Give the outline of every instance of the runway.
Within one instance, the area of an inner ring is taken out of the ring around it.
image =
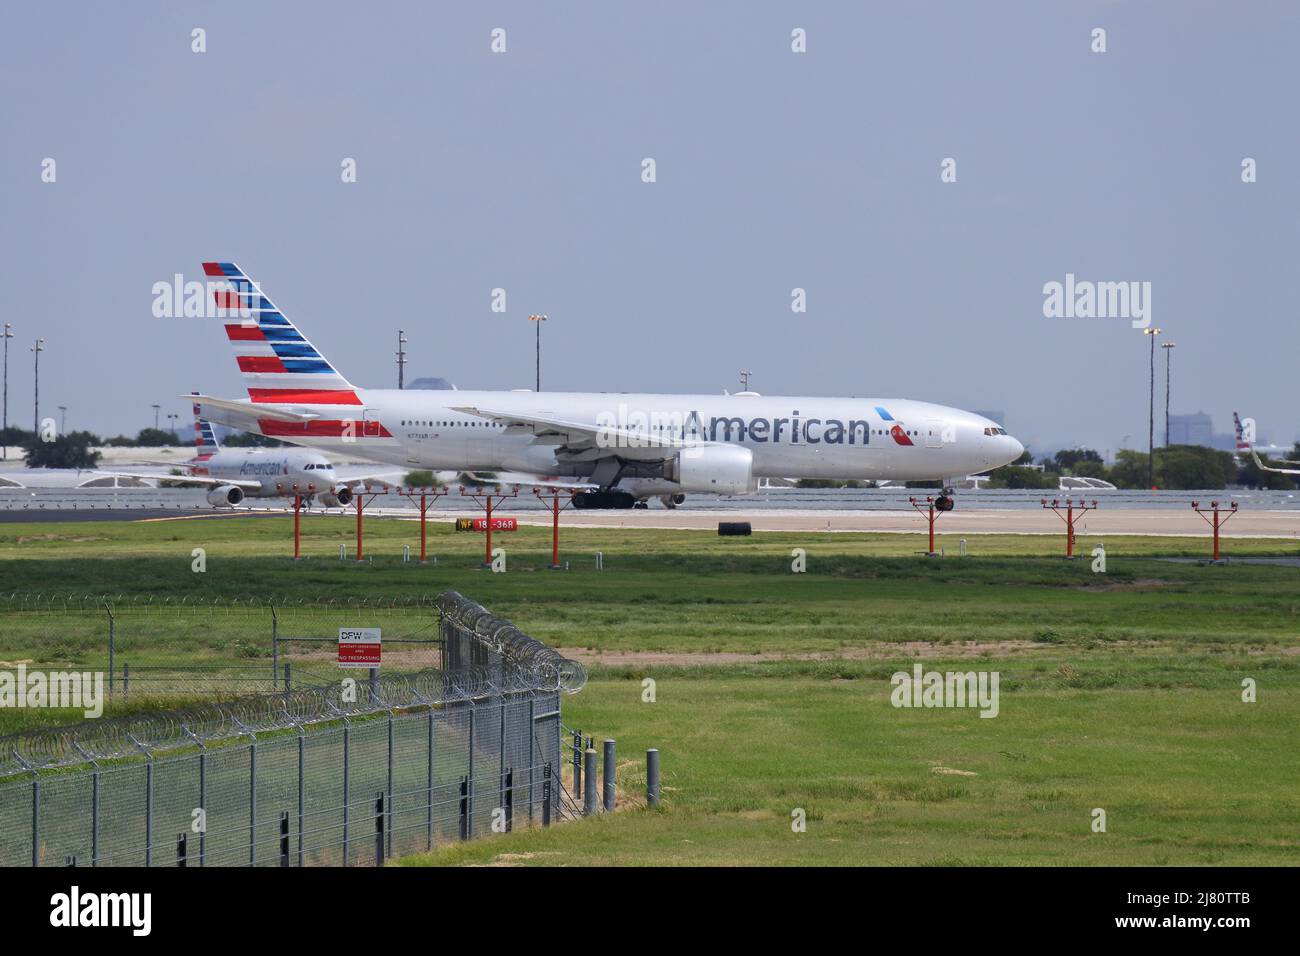
[[[749,521],[756,532],[836,533],[863,532],[925,534],[926,518],[908,505],[908,490],[817,490],[787,489],[734,498],[695,497],[676,509],[666,509],[655,499],[647,509],[581,512],[568,507],[561,512],[561,528],[644,528],[715,531],[720,521]],[[1228,538],[1300,538],[1300,498],[1293,492],[1214,491],[1210,492],[1115,492],[1097,495],[1098,507],[1076,519],[1076,532],[1085,535],[1209,536],[1210,525],[1190,507],[1193,501],[1237,502],[1240,510],[1225,521],[1221,533]],[[249,501],[237,509],[216,509],[207,503],[203,492],[183,489],[43,489],[0,492],[0,524],[103,521],[222,520],[242,516],[289,518],[292,512],[277,500]],[[956,510],[939,515],[935,530],[941,534],[976,535],[999,534],[1064,535],[1064,520],[1041,504],[1042,492],[958,492]],[[507,496],[494,503],[494,515],[515,517],[522,525],[550,527],[550,508],[524,488],[516,497]],[[429,503],[429,520],[435,523],[484,514],[474,502],[454,491]],[[367,496],[365,518],[417,520],[417,507],[398,495]],[[316,509],[304,512],[305,518],[355,521],[355,509]]]
[[[755,532],[808,532],[837,533],[860,532],[926,534],[927,519],[914,511],[880,510],[855,512],[825,511],[729,510],[725,513],[650,510],[562,513],[561,527],[626,528],[652,528],[686,530],[716,530],[719,521],[749,521]],[[1189,507],[1184,511],[1127,508],[1113,511],[1090,511],[1075,524],[1077,535],[1205,536],[1211,533],[1209,525]],[[944,513],[936,522],[936,533],[970,535],[1001,534],[1064,535],[1066,523],[1049,510],[963,510]],[[1221,536],[1243,538],[1259,537],[1300,539],[1300,513],[1285,511],[1238,512],[1222,527]],[[532,511],[517,514],[519,524],[550,526],[550,518]],[[481,512],[460,510],[436,512],[441,517],[481,517]]]

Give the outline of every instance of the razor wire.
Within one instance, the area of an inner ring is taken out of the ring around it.
[[[81,722],[73,725],[22,731],[0,738],[0,779],[14,775],[184,749],[263,733],[288,730],[378,714],[447,707],[456,703],[535,692],[577,693],[586,683],[586,669],[455,591],[445,591],[433,599],[357,602],[325,606],[378,608],[411,607],[438,610],[447,657],[442,668],[353,679],[350,684],[345,678],[298,688]],[[46,611],[55,608],[102,609],[107,602],[103,595],[67,597],[12,595],[25,610]],[[135,606],[193,608],[269,606],[242,602],[190,604],[159,602]],[[296,601],[295,606],[317,606]]]

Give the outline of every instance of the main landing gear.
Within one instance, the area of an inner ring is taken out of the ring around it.
[[[636,503],[635,497],[631,493],[616,491],[598,491],[594,492],[582,492],[575,495],[573,499],[573,507],[578,510],[597,509],[607,510],[618,509],[632,509]]]
[[[955,506],[955,500],[953,496],[953,489],[950,487],[945,487],[940,495],[934,499],[934,506],[937,511],[945,512],[953,510]]]

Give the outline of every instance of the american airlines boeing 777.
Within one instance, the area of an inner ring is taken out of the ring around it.
[[[763,396],[750,392],[727,395],[692,395],[502,391],[438,391],[359,388],[347,381],[234,262],[203,263],[219,310],[228,313],[224,327],[249,393],[247,401],[198,396],[204,416],[234,427],[317,448],[346,451],[379,462],[419,468],[521,473],[502,479],[518,483],[556,483],[583,488],[574,499],[576,508],[627,508],[656,495],[670,508],[692,493],[748,494],[763,477],[951,481],[1015,461],[1024,447],[993,421],[958,409],[905,399]],[[953,506],[947,490],[937,502],[941,509]]]

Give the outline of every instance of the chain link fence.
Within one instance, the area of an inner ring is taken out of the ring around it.
[[[30,659],[34,648],[40,648],[40,659],[27,666],[51,671],[74,670],[102,673],[110,699],[168,698],[198,696],[228,697],[329,683],[336,678],[334,663],[339,626],[382,627],[386,672],[413,673],[442,666],[439,599],[348,600],[240,601],[173,600],[112,595],[51,596],[14,593],[0,596],[0,662]]]
[[[455,840],[552,822],[572,814],[572,803],[561,786],[561,697],[585,685],[585,669],[453,591],[419,607],[430,621],[438,666],[391,673],[386,650],[383,676],[357,680],[334,673],[327,683],[244,697],[0,737],[0,866],[369,865]]]

